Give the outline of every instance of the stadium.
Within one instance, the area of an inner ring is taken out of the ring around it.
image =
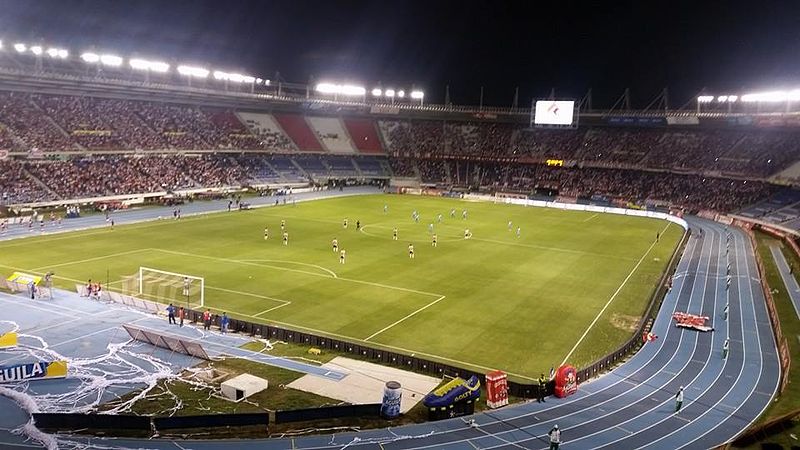
[[[702,91],[681,108],[670,108],[666,89],[646,107],[632,108],[628,89],[610,108],[593,108],[592,91],[580,96],[542,95],[504,107],[477,105],[440,102],[414,83],[356,83],[343,78],[295,82],[202,64],[8,36],[0,42],[0,411],[0,448],[440,449],[509,448],[791,448],[800,414],[792,366],[800,333],[800,189],[799,90]]]

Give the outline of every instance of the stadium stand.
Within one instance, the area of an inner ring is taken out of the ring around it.
[[[298,149],[283,132],[280,127],[272,116],[268,114],[245,112],[237,112],[236,114],[241,121],[250,129],[250,131],[260,139],[262,148],[271,150],[291,152]]]
[[[325,151],[312,128],[311,129],[303,116],[294,114],[275,114],[275,118],[281,127],[289,137],[301,151]]]
[[[308,176],[300,166],[296,165],[290,157],[281,155],[274,155],[269,161],[272,167],[282,176],[284,180],[291,181],[308,181]]]
[[[52,150],[78,150],[69,136],[41,111],[30,99],[30,95],[12,92],[0,92],[0,121],[7,129],[11,133],[17,137],[27,149],[37,148],[43,151]]]
[[[361,153],[366,153],[383,154],[384,150],[374,121],[367,119],[354,119],[344,118],[343,122],[352,139],[353,143]]]
[[[327,150],[333,153],[355,153],[356,150],[349,135],[338,118],[330,117],[307,116],[306,120],[309,125],[315,132],[319,140]]]
[[[391,120],[283,113],[271,114],[218,107],[101,97],[0,92],[0,150],[16,151],[15,159],[36,149],[46,152],[72,151],[78,155],[57,161],[15,160],[4,162],[2,193],[4,204],[93,196],[167,191],[190,188],[315,181],[321,184],[332,178],[387,177],[391,175],[443,186],[536,194],[546,191],[567,198],[627,200],[643,205],[654,204],[682,205],[692,209],[738,210],[744,216],[795,226],[800,222],[800,199],[795,192],[770,185],[767,180],[780,174],[782,182],[793,182],[791,169],[800,158],[800,133],[788,129],[687,128],[616,126],[587,126],[568,130],[530,129],[523,124],[482,121],[398,118]],[[542,164],[549,159],[565,160],[565,168],[547,168]],[[132,153],[138,150],[154,156],[85,154],[89,152]],[[215,154],[179,155],[185,151],[219,152]],[[358,155],[386,153],[389,159]]]

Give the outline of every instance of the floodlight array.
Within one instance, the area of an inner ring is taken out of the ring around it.
[[[335,94],[349,96],[364,96],[366,93],[366,89],[361,86],[346,84],[320,83],[316,85],[316,91],[323,94]]]
[[[168,63],[157,61],[152,61],[141,59],[134,58],[129,60],[129,64],[131,68],[136,70],[151,71],[161,73],[167,73],[170,67]]]
[[[704,104],[715,102],[720,103],[734,103],[738,102],[751,103],[780,103],[800,101],[800,89],[782,90],[758,92],[741,95],[720,95],[716,96],[710,95],[701,95],[697,97],[697,102]]]
[[[797,89],[789,91],[774,91],[746,94],[741,96],[741,101],[746,102],[763,102],[768,103],[783,102],[796,101],[800,100],[800,89]]]
[[[214,71],[213,75],[215,79],[240,83],[256,83],[258,79],[255,77],[240,74],[236,73],[228,73],[220,71]]]
[[[210,71],[207,69],[200,67],[181,65],[177,67],[178,73],[182,75],[200,78],[205,78],[209,75]]]
[[[395,98],[403,99],[407,96],[414,100],[422,101],[424,98],[424,92],[420,90],[414,89],[408,93],[402,89],[388,88],[384,89],[380,87],[376,87],[371,90],[372,97],[384,97],[392,100]]]
[[[127,61],[127,66],[136,71],[162,73],[168,73],[173,68],[170,64],[162,61],[133,58],[126,59],[115,54],[87,51],[79,54],[79,59],[86,64],[114,67],[122,67]],[[192,78],[208,78],[211,74],[215,80],[235,83],[270,86],[270,80],[234,72],[228,72],[189,65],[178,65],[175,69],[180,75]],[[11,47],[18,54],[32,54],[38,58],[44,55],[54,59],[67,59],[71,53],[66,49],[54,47],[47,47],[37,44],[30,45],[23,42],[15,42]],[[316,85],[315,90],[321,94],[329,94],[353,97],[366,97],[367,89],[360,85],[325,82]],[[379,98],[383,97],[393,100],[397,98],[402,99],[406,97],[406,91],[401,89],[375,87],[370,91],[373,97]],[[412,90],[409,94],[410,99],[422,101],[425,94],[419,90]],[[0,39],[0,52],[4,49],[3,43]]]

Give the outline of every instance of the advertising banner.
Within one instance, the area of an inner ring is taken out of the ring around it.
[[[14,382],[36,380],[60,378],[65,378],[67,374],[67,361],[53,361],[51,362],[39,362],[7,366],[0,366],[0,383]]]

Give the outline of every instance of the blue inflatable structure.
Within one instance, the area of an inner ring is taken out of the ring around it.
[[[423,404],[429,408],[438,408],[449,407],[460,402],[472,402],[477,401],[480,397],[480,380],[477,376],[473,376],[467,380],[460,378],[456,378],[430,393],[423,399]]]

